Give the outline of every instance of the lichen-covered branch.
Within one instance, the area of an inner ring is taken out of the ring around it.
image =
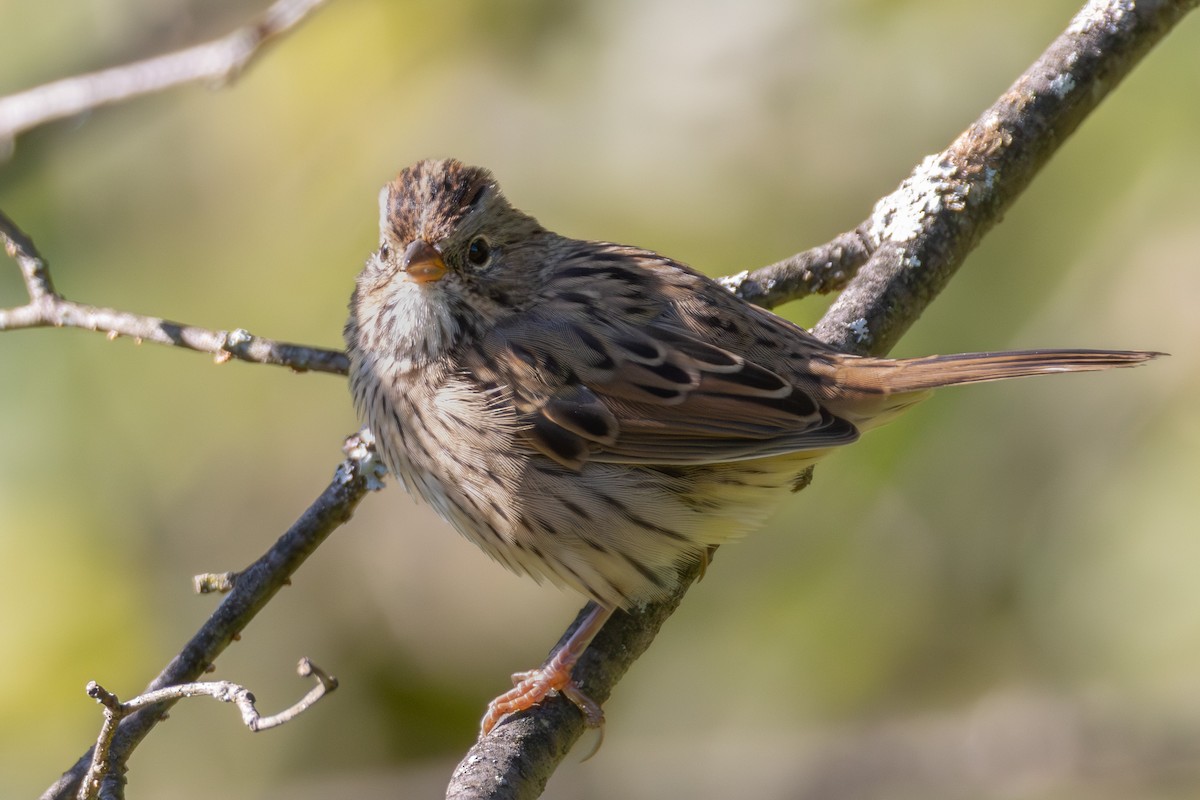
[[[874,248],[863,230],[859,228],[839,235],[827,243],[789,257],[774,264],[718,279],[720,283],[744,300],[768,308],[813,294],[824,294],[841,290],[854,278],[858,271],[869,259]]]
[[[1152,47],[1200,0],[1091,0],[1045,52],[978,120],[941,153],[927,157],[895,191],[878,202],[868,220],[858,229],[864,241],[841,269],[845,272],[862,259],[866,262],[814,330],[821,339],[852,353],[879,355],[886,353],[950,279],[969,252],[1076,127]],[[454,773],[447,798],[532,798],[539,795],[552,772],[584,730],[581,716],[568,701],[558,697],[502,724],[471,748]],[[589,697],[603,701],[626,670],[646,648],[686,591],[687,582],[675,597],[630,614],[615,614],[576,667],[575,677]],[[728,280],[726,285],[748,299],[770,306],[789,297],[770,288],[779,265]]]
[[[1035,62],[943,152],[927,157],[895,192],[880,200],[862,227],[873,251],[863,275],[841,294],[814,330],[819,337],[848,351],[879,354],[889,350],[948,281],[985,233],[993,227],[1069,136],[1136,65],[1200,0],[1090,0]]]

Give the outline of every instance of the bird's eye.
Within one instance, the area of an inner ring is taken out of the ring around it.
[[[467,253],[467,259],[469,263],[477,267],[485,265],[489,259],[490,255],[490,249],[486,241],[483,237],[477,237],[470,241]]]
[[[385,242],[380,244],[378,251],[379,258],[382,260],[387,260],[390,256],[390,246]]]

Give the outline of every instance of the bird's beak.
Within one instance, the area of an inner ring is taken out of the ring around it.
[[[444,261],[436,248],[423,239],[415,239],[404,250],[401,267],[411,279],[419,283],[425,283],[437,281],[443,277],[447,271]]]

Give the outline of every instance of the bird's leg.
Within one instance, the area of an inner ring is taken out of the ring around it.
[[[613,613],[611,609],[592,603],[590,610],[576,629],[562,645],[556,649],[539,669],[512,674],[515,688],[492,700],[481,724],[482,734],[486,735],[506,716],[530,708],[539,703],[553,691],[558,691],[576,705],[583,714],[588,727],[601,727],[604,720],[602,708],[583,693],[572,677],[573,668],[594,637]]]

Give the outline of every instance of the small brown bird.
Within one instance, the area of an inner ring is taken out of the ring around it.
[[[513,676],[515,688],[493,701],[481,725],[485,734],[506,715],[528,708],[556,689],[571,699],[595,726],[603,713],[572,681],[571,668],[612,612],[660,597],[678,585],[678,570],[757,526],[810,464],[945,385],[1136,365],[1160,354],[1140,351],[1048,350],[955,355],[895,360],[851,356],[833,349],[798,326],[746,302],[684,264],[639,248],[560,237],[509,204],[489,171],[449,160],[423,161],[405,170],[380,195],[380,241],[357,281],[345,334],[351,361],[350,384],[359,415],[375,434],[378,451],[389,470],[469,539],[512,570],[576,589],[597,604],[569,641],[538,669]]]

